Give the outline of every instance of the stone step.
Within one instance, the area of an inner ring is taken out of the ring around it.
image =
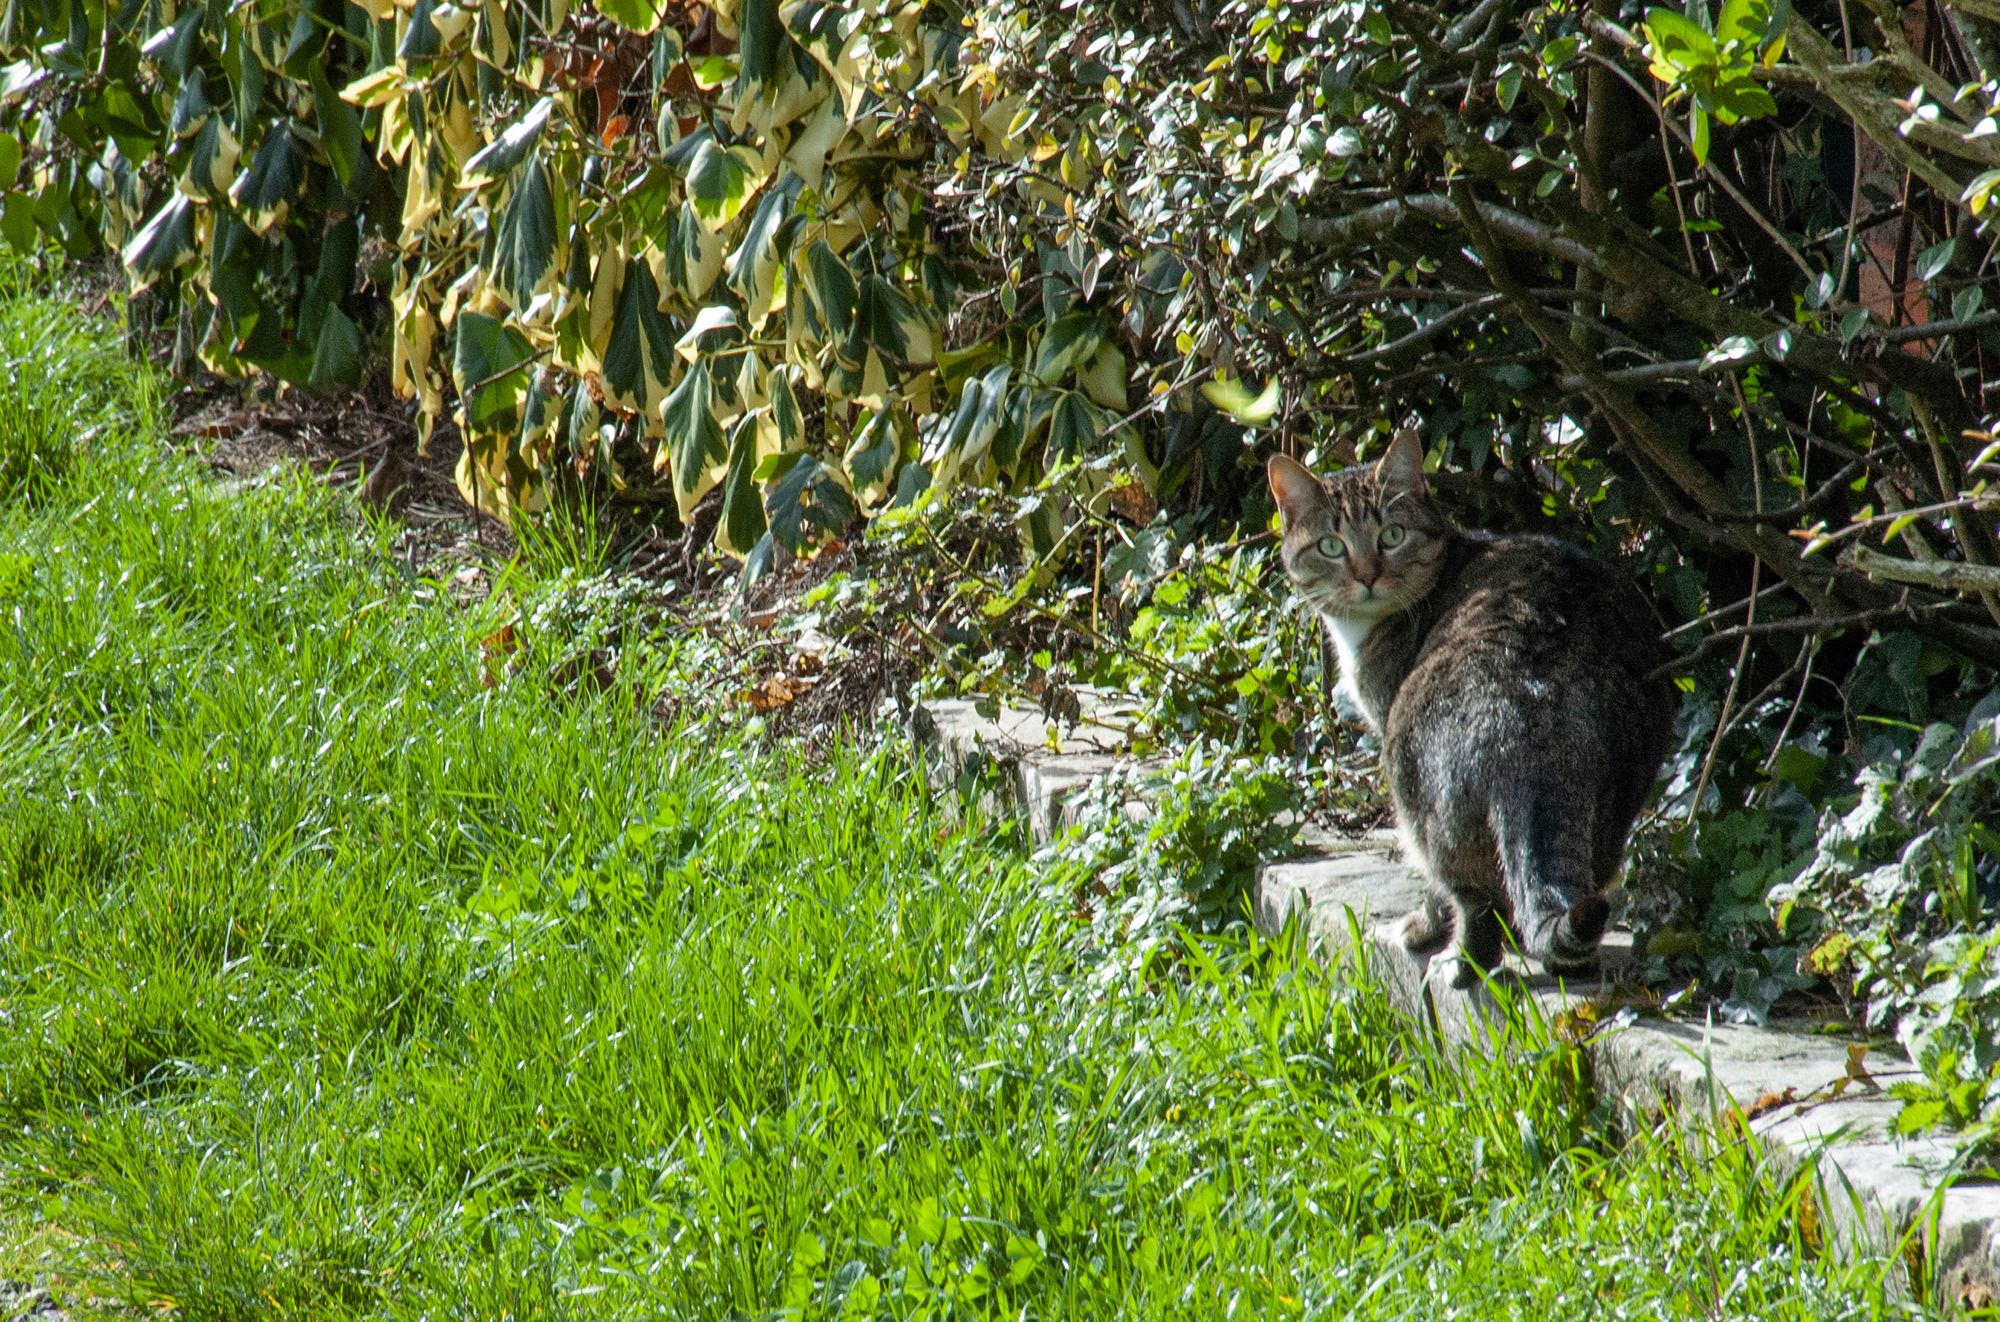
[[[1881,1247],[1898,1243],[1912,1229],[1949,1302],[1990,1306],[2000,1289],[2000,1185],[1942,1182],[1954,1149],[1946,1138],[1893,1136],[1890,1123],[1899,1107],[1883,1090],[1898,1079],[1917,1077],[1906,1060],[1880,1052],[1851,1053],[1849,1042],[1781,1025],[1766,1028],[1659,1015],[1642,992],[1616,980],[1631,961],[1629,933],[1608,933],[1602,958],[1605,980],[1561,985],[1515,958],[1495,978],[1514,993],[1498,999],[1487,987],[1455,990],[1429,960],[1409,955],[1390,929],[1421,900],[1420,880],[1395,857],[1393,838],[1386,831],[1349,839],[1310,829],[1301,834],[1305,855],[1261,866],[1251,900],[1254,925],[1272,937],[1296,921],[1325,959],[1353,954],[1376,975],[1398,1007],[1458,1039],[1498,1039],[1511,1031],[1512,1016],[1527,1015],[1587,1049],[1598,1092],[1636,1124],[1667,1114],[1751,1134],[1780,1168],[1816,1159],[1822,1212],[1840,1242]],[[1085,694],[1085,721],[1060,727],[1037,710],[950,700],[928,702],[913,711],[911,723],[934,777],[947,782],[975,773],[990,811],[1022,815],[1036,842],[1045,844],[1076,821],[1082,790],[1124,758],[1115,695]]]

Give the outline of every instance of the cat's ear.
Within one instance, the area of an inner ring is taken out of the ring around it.
[[[1288,526],[1305,518],[1326,499],[1325,491],[1320,481],[1306,467],[1284,454],[1274,454],[1267,463],[1267,478],[1274,498]]]
[[[1417,432],[1411,428],[1401,428],[1395,434],[1390,445],[1380,461],[1380,471],[1386,487],[1422,495],[1426,490],[1424,471],[1424,446]]]

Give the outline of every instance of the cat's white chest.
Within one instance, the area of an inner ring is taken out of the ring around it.
[[[1338,657],[1340,672],[1337,690],[1356,709],[1366,714],[1367,709],[1361,698],[1358,686],[1361,647],[1378,622],[1374,619],[1345,616],[1325,615],[1323,619]]]

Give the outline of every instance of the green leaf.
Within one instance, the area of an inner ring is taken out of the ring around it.
[[[864,490],[883,480],[893,472],[900,454],[900,437],[892,410],[885,408],[868,415],[858,430],[844,457],[850,478],[857,490]]]
[[[1982,213],[1996,189],[2000,189],[2000,169],[1990,169],[1976,176],[1968,183],[1959,200],[1967,206],[1976,217]]]
[[[175,99],[169,119],[168,131],[175,139],[185,139],[197,130],[214,109],[206,94],[205,79],[199,75],[185,79]]]
[[[121,254],[122,260],[138,286],[142,288],[167,270],[193,258],[196,254],[194,235],[194,201],[186,195],[176,192],[153,215],[128,243]]]
[[[689,366],[662,405],[661,415],[677,490],[684,494],[696,492],[702,484],[711,465],[725,458],[723,435],[713,408],[713,391],[709,361],[704,359]]]
[[[737,423],[731,439],[728,467],[722,482],[722,506],[718,528],[718,540],[725,551],[742,557],[764,536],[768,526],[761,495],[755,479],[758,428],[755,418],[746,416]]]
[[[532,159],[519,173],[513,194],[501,211],[495,229],[491,266],[496,287],[517,311],[525,310],[542,286],[553,278],[557,268],[557,220],[555,203],[547,168],[539,159]]]
[[[1643,25],[1648,37],[1648,53],[1651,60],[1650,72],[1662,82],[1677,86],[1684,73],[1697,68],[1713,67],[1718,59],[1714,38],[1694,22],[1675,11],[1663,8],[1649,9]]]
[[[784,259],[789,243],[791,212],[804,183],[798,175],[787,170],[777,185],[766,191],[743,234],[743,239],[725,261],[726,285],[744,301],[748,323],[753,330],[761,328],[782,285]]]
[[[933,338],[929,325],[906,295],[886,278],[871,274],[860,282],[856,307],[856,328],[869,344],[884,354],[906,361],[928,362],[934,354]]]
[[[611,336],[602,357],[602,378],[624,408],[650,409],[652,400],[665,390],[665,376],[673,353],[673,338],[658,309],[659,290],[646,263],[642,260],[629,262],[618,297]]]
[[[1066,457],[1082,456],[1093,452],[1100,427],[1100,414],[1080,392],[1064,391],[1051,413],[1048,447],[1056,455]]]
[[[1717,118],[1726,124],[1775,116],[1778,112],[1777,104],[1768,91],[1747,76],[1730,79],[1718,85],[1716,92],[1708,101]]]
[[[454,383],[461,397],[467,431],[477,434],[513,434],[518,427],[522,397],[527,385],[528,367],[534,356],[532,347],[522,335],[497,317],[462,310],[456,319],[453,370]]]
[[[361,380],[362,338],[359,330],[338,306],[331,306],[326,309],[318,331],[308,383],[313,390],[321,391],[359,386]]]
[[[659,25],[666,9],[663,0],[593,0],[598,12],[622,28],[641,35],[651,34]]]
[[[1213,404],[1242,426],[1253,427],[1263,424],[1276,414],[1282,399],[1280,383],[1274,378],[1259,392],[1253,395],[1246,383],[1239,379],[1219,377],[1201,385],[1202,394]]]
[[[1953,237],[1926,248],[1917,258],[1914,264],[1915,273],[1921,281],[1930,282],[1946,269],[1955,254],[1957,239]]]
[[[760,158],[745,146],[722,148],[711,138],[701,144],[690,162],[687,179],[687,195],[696,213],[709,229],[718,229],[734,218],[742,208],[751,189],[762,180]]]
[[[1037,351],[1034,374],[1045,383],[1055,385],[1076,364],[1089,358],[1104,340],[1103,319],[1094,312],[1080,311],[1062,316],[1045,330]]]
[[[1886,544],[1892,541],[1914,523],[1920,516],[1914,513],[1900,515],[1888,524],[1883,535],[1883,542]]]
[[[816,239],[808,250],[807,257],[811,293],[830,340],[844,340],[854,325],[859,294],[857,284],[848,268],[822,239]]]
[[[771,415],[782,449],[788,451],[796,449],[803,445],[805,438],[803,416],[796,399],[791,380],[791,368],[777,368],[772,371],[768,379]]]
[[[1718,47],[1726,46],[1731,41],[1737,42],[1739,46],[1753,50],[1761,44],[1768,31],[1771,18],[1770,0],[1725,0],[1716,18],[1714,40]]]
[[[19,138],[10,133],[0,133],[0,192],[11,189],[15,182],[23,156],[23,152]]]
[[[1942,1099],[1908,1100],[1894,1119],[1894,1130],[1901,1135],[1912,1135],[1936,1127],[1944,1117],[1946,1106]]]
[[[231,197],[254,232],[264,234],[283,223],[293,202],[303,191],[307,160],[303,145],[295,134],[290,121],[286,120],[272,127],[256,150],[251,165],[240,174],[229,192]]]
[[[315,60],[311,66],[311,79],[314,92],[314,104],[321,145],[342,187],[350,187],[370,148],[365,136],[360,115],[355,107],[342,100],[327,78],[323,61]]]
[[[1710,116],[1698,103],[1691,103],[1689,112],[1691,145],[1692,152],[1698,165],[1705,165],[1710,149],[1711,133]]]
[[[1700,369],[1704,371],[1734,362],[1756,359],[1762,354],[1755,341],[1747,336],[1737,335],[1726,338],[1705,354],[1701,360]]]
[[[518,121],[510,126],[469,159],[463,168],[461,184],[468,186],[502,175],[512,170],[524,160],[540,138],[555,105],[553,96],[542,98]]]

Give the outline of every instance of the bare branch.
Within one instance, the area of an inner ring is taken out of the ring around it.
[[[1870,578],[1902,584],[1908,584],[1971,595],[2000,591],[2000,568],[1957,561],[1915,561],[1887,555],[1865,546],[1855,546],[1841,557],[1842,561]]]

